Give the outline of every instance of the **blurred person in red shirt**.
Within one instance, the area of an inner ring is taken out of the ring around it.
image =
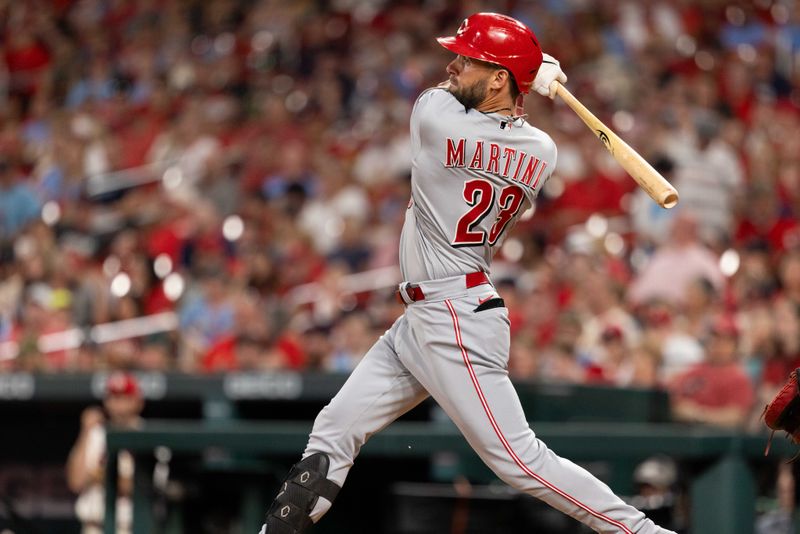
[[[268,340],[245,333],[223,337],[199,358],[198,370],[207,373],[244,372],[262,372],[286,370],[296,368],[297,355],[294,346],[288,346],[283,340],[273,343]]]
[[[31,98],[45,83],[51,61],[50,53],[38,34],[43,27],[39,20],[35,20],[34,9],[27,9],[23,8],[12,10],[16,23],[13,31],[7,31],[11,28],[6,28],[3,54],[9,77],[9,93],[21,99],[23,109],[27,108]]]
[[[707,338],[705,360],[675,377],[669,385],[673,417],[678,421],[709,424],[716,426],[734,428],[741,427],[746,421],[754,402],[754,388],[739,359],[738,349],[739,329],[731,317],[721,316],[714,323]]]
[[[565,139],[562,143],[556,134],[555,138],[559,146],[559,170],[549,190],[546,188],[537,203],[534,219],[538,225],[546,227],[552,239],[559,240],[567,233],[570,227],[584,223],[592,214],[600,214],[609,217],[620,215],[624,212],[621,206],[622,198],[635,188],[635,183],[628,179],[621,179],[619,167],[607,164],[607,155],[604,149],[589,137],[582,138],[579,144]]]
[[[772,252],[780,253],[794,245],[800,244],[800,228],[792,210],[788,209],[781,202],[774,187],[766,183],[759,182],[752,185],[748,191],[748,201],[743,205],[744,212],[738,222],[735,234],[735,241],[742,245],[754,242],[765,243]]]

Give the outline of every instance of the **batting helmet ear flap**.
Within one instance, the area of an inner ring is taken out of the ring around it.
[[[542,52],[535,34],[525,25],[513,18],[495,13],[477,13],[465,19],[454,36],[437,38],[438,42],[445,48],[457,54],[500,65],[511,73],[517,84],[518,89],[523,93],[528,93],[542,60]]]

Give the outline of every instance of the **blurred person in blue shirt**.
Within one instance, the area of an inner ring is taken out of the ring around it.
[[[0,155],[0,241],[9,240],[28,223],[39,217],[41,206],[33,190],[22,180],[22,176],[8,158]]]

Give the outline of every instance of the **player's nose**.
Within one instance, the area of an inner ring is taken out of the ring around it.
[[[458,57],[457,57],[451,61],[446,67],[446,71],[448,75],[454,76],[458,74],[458,67],[459,63],[458,61]]]

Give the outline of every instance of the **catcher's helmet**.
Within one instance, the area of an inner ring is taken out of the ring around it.
[[[495,13],[478,13],[472,15],[463,21],[455,36],[437,38],[438,42],[445,48],[457,54],[499,65],[511,72],[521,93],[527,93],[542,62],[542,52],[534,33],[525,25],[513,18]]]

